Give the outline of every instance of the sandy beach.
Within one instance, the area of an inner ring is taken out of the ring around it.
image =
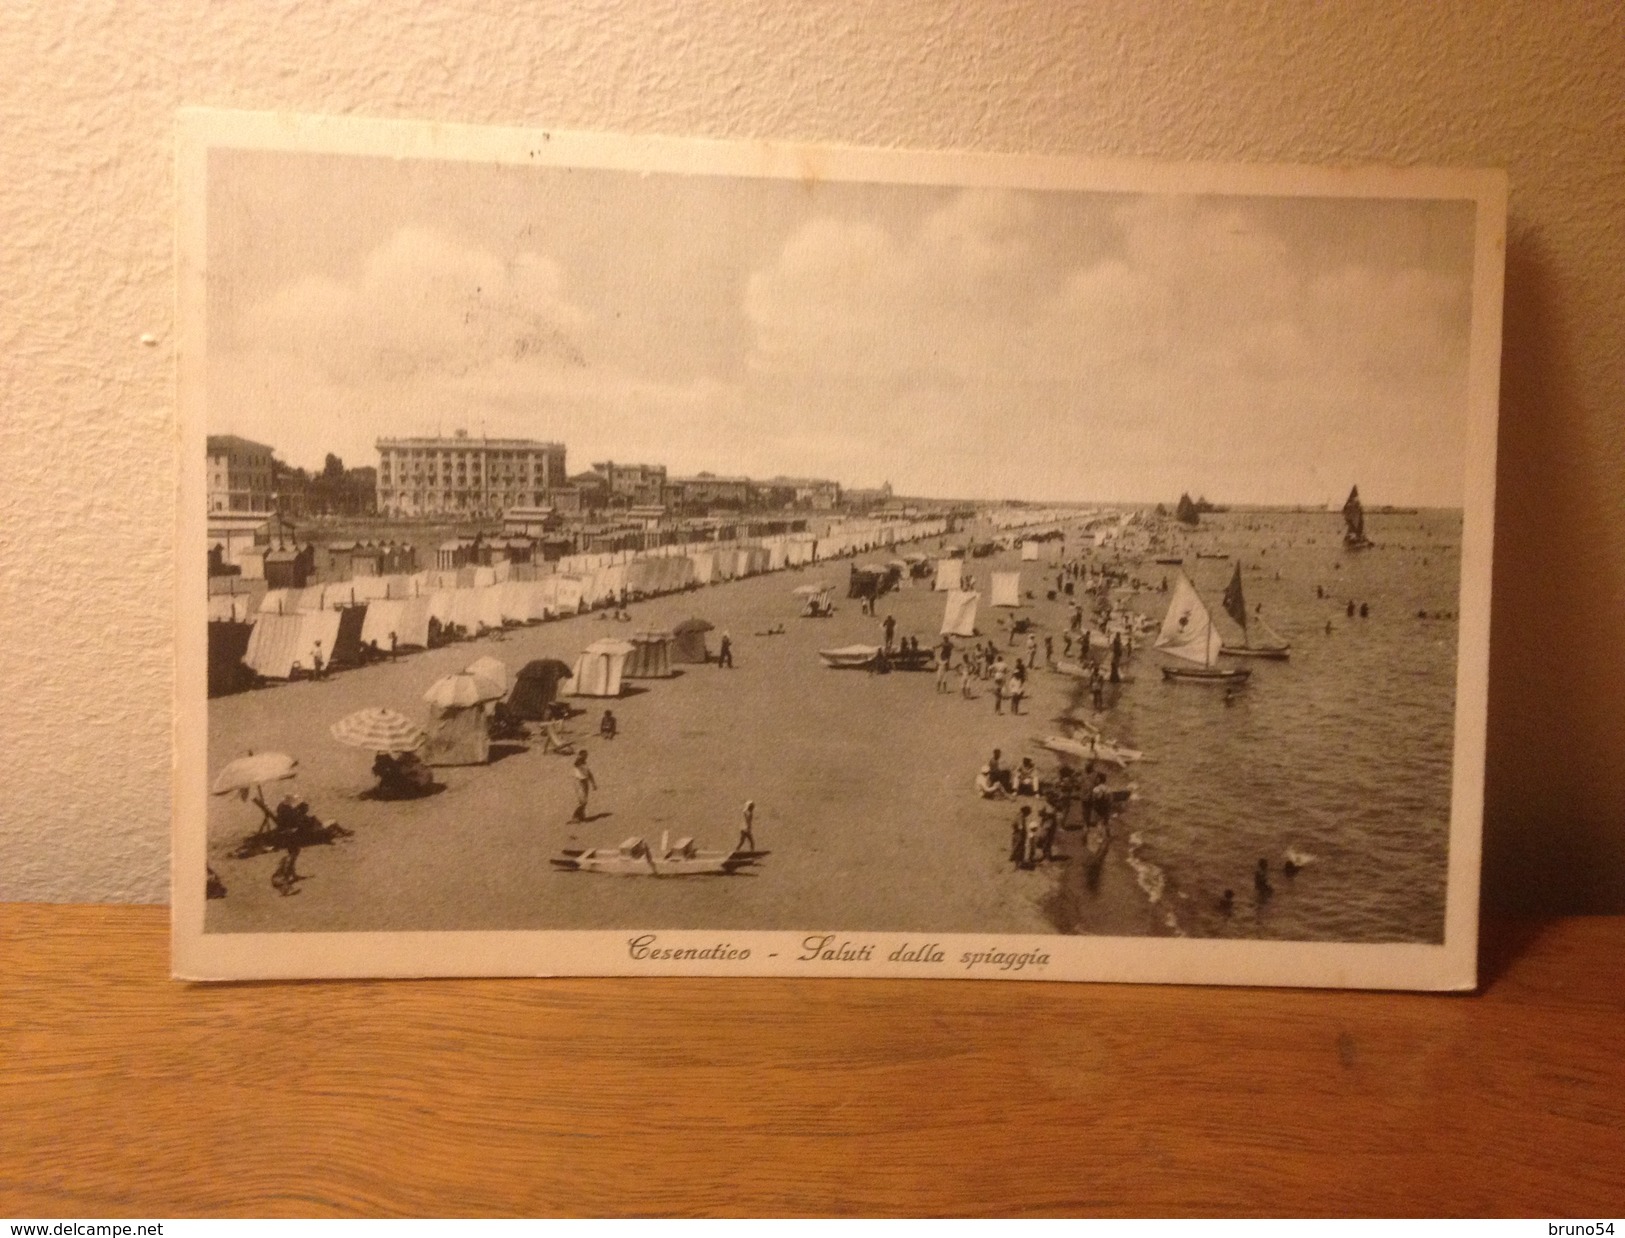
[[[1077,682],[1059,673],[1037,671],[1021,717],[997,716],[986,684],[972,702],[935,690],[935,672],[833,671],[818,661],[817,649],[881,641],[881,621],[895,615],[898,636],[936,641],[945,598],[919,581],[883,598],[873,618],[844,596],[849,559],[731,582],[636,604],[629,624],[591,614],[506,632],[310,682],[287,684],[209,702],[210,768],[251,750],[287,751],[301,761],[295,787],[320,817],[355,831],[352,838],[301,852],[298,893],[283,898],[269,884],[280,853],[239,860],[229,854],[256,823],[257,811],[232,796],[209,800],[209,858],[229,894],[207,905],[210,932],[646,928],[1008,932],[1134,935],[1162,931],[1115,842],[1092,884],[1063,874],[1082,859],[1078,833],[1062,834],[1057,862],[1022,872],[1006,859],[1013,804],[982,801],[970,785],[993,747],[1012,764],[1030,752],[1048,774],[1056,761],[1035,742],[1059,729]],[[408,803],[381,803],[360,797],[371,784],[369,755],[334,742],[327,727],[354,709],[378,704],[421,718],[423,690],[435,679],[489,653],[515,670],[534,657],[565,659],[600,637],[669,626],[693,615],[706,619],[732,636],[736,667],[687,666],[671,679],[635,682],[620,700],[573,699],[585,711],[571,723],[599,783],[586,825],[568,822],[574,803],[568,759],[520,745],[494,747],[491,765],[440,769],[444,792]],[[626,837],[693,836],[702,847],[727,849],[735,843],[745,800],[754,800],[759,864],[741,876],[653,880],[554,871],[548,860],[563,847],[614,846]],[[967,563],[984,594],[977,628],[1006,649],[1011,613],[1027,616],[1059,642],[1067,606],[1043,599],[1040,563],[1021,564],[1014,550]],[[1035,598],[1016,613],[987,607],[988,573],[1018,567]],[[837,612],[829,619],[801,619],[792,589],[813,580],[837,586]],[[611,743],[597,740],[597,724],[605,706],[615,709],[621,732]]]

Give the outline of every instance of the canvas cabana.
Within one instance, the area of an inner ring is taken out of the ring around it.
[[[622,672],[624,678],[637,679],[666,678],[672,675],[672,662],[671,653],[674,634],[668,631],[641,631],[633,634],[629,640],[633,648],[626,660]]]
[[[684,664],[706,664],[710,659],[705,633],[713,630],[714,625],[701,618],[691,618],[677,625],[673,632],[673,640],[670,658],[673,663]]]
[[[468,706],[429,707],[429,720],[425,728],[428,738],[419,751],[420,758],[432,766],[474,765],[487,763],[489,759],[489,736],[487,722],[489,703],[483,701]]]
[[[253,627],[243,657],[244,664],[264,678],[289,679],[296,669],[308,672],[314,669],[314,652],[319,644],[324,663],[330,664],[340,628],[340,614],[337,610],[291,614],[260,614]]]
[[[577,696],[616,697],[621,695],[624,666],[635,647],[628,642],[611,638],[607,638],[595,642],[582,651],[577,660],[571,680],[570,694]]]
[[[1027,540],[1021,544],[1021,561],[1026,562],[1039,561],[1040,546],[1036,540]]]
[[[976,635],[975,619],[980,593],[955,589],[948,593],[940,634],[971,637]]]
[[[964,572],[963,560],[956,558],[938,560],[934,591],[950,592],[960,590],[962,584]]]
[[[991,594],[990,605],[997,607],[1019,607],[1021,603],[1020,591],[1021,577],[1019,572],[993,572],[991,576]]]
[[[561,683],[571,678],[572,668],[558,659],[538,659],[527,663],[518,673],[507,701],[508,710],[520,719],[539,720],[546,716],[548,709],[557,699]]]

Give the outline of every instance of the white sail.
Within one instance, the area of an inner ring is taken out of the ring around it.
[[[1188,579],[1181,573],[1160,632],[1155,642],[1156,647],[1171,655],[1209,668],[1216,665],[1222,640],[1208,611]]]

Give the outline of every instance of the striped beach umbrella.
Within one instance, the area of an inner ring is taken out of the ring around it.
[[[349,746],[384,753],[395,753],[415,750],[426,740],[426,734],[420,727],[402,714],[386,708],[370,707],[354,712],[331,726],[330,731],[335,739]]]

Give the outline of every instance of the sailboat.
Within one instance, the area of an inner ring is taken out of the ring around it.
[[[1251,670],[1222,668],[1217,663],[1223,642],[1210,614],[1188,578],[1181,572],[1161,629],[1153,645],[1192,666],[1163,665],[1162,672],[1165,679],[1232,684],[1244,683],[1250,676]]]
[[[1267,634],[1266,642],[1256,644],[1252,643],[1247,609],[1243,589],[1239,561],[1222,598],[1223,610],[1242,628],[1243,644],[1239,646],[1222,646],[1221,655],[1285,660],[1289,658],[1290,644],[1259,615],[1253,617],[1253,622]]]
[[[1365,536],[1364,523],[1364,509],[1359,497],[1357,484],[1352,489],[1342,509],[1346,527],[1343,541],[1345,548],[1351,550],[1368,548],[1374,544]]]

